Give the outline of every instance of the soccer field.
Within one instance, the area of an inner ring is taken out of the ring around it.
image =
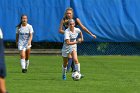
[[[10,93],[140,93],[140,57],[138,56],[79,56],[79,60],[81,64],[81,73],[85,75],[85,78],[84,78],[79,81],[73,81],[71,77],[71,72],[67,73],[67,80],[63,81],[61,76],[62,76],[61,72],[62,60],[61,56],[31,56],[29,69],[27,73],[21,73],[21,70],[18,56],[6,56],[7,70],[7,79],[6,77],[7,88]]]

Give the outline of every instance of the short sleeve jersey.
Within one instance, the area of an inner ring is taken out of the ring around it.
[[[34,32],[32,26],[33,25],[28,24],[24,27],[23,28],[22,24],[20,28],[17,28],[16,34],[17,32],[19,34],[18,45],[18,46],[22,46],[27,47],[30,36],[31,35],[29,34]]]
[[[63,46],[62,51],[69,51],[67,52],[71,51],[72,48],[77,48],[77,44],[71,45],[67,45],[65,41],[67,39],[71,40],[69,41],[71,42],[75,42],[77,37],[78,37],[78,34],[82,31],[78,28],[74,28],[74,32],[71,32],[69,28],[65,30],[64,37],[64,42]]]

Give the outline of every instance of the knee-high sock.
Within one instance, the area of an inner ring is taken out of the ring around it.
[[[80,63],[76,64],[75,65],[75,70],[79,72],[80,74]]]
[[[28,69],[29,64],[29,60],[26,60],[26,69]]]
[[[25,69],[26,65],[25,59],[21,59],[21,65],[22,69]]]
[[[73,60],[72,59],[72,64],[71,65],[72,71],[75,71],[75,64]]]
[[[67,67],[65,69],[62,64],[62,75],[66,75]]]
[[[72,64],[72,60],[73,62],[72,58],[68,58],[68,62],[67,69],[69,71]]]

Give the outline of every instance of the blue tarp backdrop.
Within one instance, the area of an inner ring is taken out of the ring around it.
[[[28,15],[28,18],[29,22],[33,27],[35,32],[34,35],[33,41],[36,42],[44,41],[49,42],[63,42],[63,35],[59,34],[58,31],[60,22],[63,17],[66,8],[71,6],[74,10],[74,15],[79,18],[84,25],[93,33],[97,35],[97,39],[93,39],[89,34],[84,33],[84,37],[85,41],[89,41],[110,42],[139,42],[140,40],[140,0],[1,0],[0,3],[0,27],[2,28],[4,35],[4,40],[9,41],[15,41],[16,27],[16,25],[20,22],[20,18],[22,14],[24,14]]]

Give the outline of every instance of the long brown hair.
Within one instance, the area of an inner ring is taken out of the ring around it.
[[[16,27],[20,28],[22,23],[22,17],[24,16],[28,16],[24,14],[23,14],[20,19],[20,22]]]

